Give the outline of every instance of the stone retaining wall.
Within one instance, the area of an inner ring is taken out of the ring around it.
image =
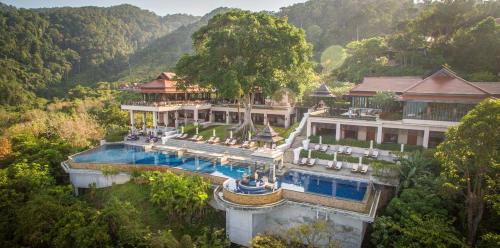
[[[237,204],[244,205],[257,206],[270,204],[275,203],[283,199],[282,194],[283,189],[279,189],[273,192],[265,194],[243,194],[232,192],[231,190],[223,189],[223,195],[224,199],[230,202]]]
[[[81,169],[98,170],[109,169],[118,171],[123,172],[130,172],[135,170],[144,171],[152,171],[171,172],[178,175],[189,176],[196,176],[201,177],[213,184],[222,185],[227,178],[202,173],[194,172],[172,167],[166,166],[144,165],[119,164],[93,163],[77,163],[69,161],[68,163],[72,169]]]

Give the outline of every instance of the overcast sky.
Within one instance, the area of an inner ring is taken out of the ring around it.
[[[58,7],[68,6],[72,7],[87,6],[102,6],[106,7],[126,3],[130,4],[152,11],[161,16],[168,14],[184,13],[201,16],[218,7],[233,7],[247,10],[258,11],[265,10],[274,11],[278,11],[280,7],[288,6],[295,3],[306,2],[306,0],[127,0],[44,0],[0,0],[0,2],[18,7],[27,8]]]

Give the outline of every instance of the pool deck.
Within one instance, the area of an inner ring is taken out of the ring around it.
[[[317,159],[318,162],[312,167],[308,166],[302,166],[291,163],[285,163],[283,167],[277,171],[277,175],[281,175],[285,174],[288,170],[297,170],[311,172],[315,172],[327,176],[332,176],[340,178],[367,181],[371,181],[378,184],[394,186],[399,184],[399,178],[384,178],[378,177],[373,175],[373,172],[370,168],[367,173],[352,172],[352,163],[343,162],[342,169],[338,170],[330,169],[325,168],[329,160],[323,160]]]

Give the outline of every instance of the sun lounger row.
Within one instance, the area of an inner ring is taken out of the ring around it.
[[[216,144],[220,142],[220,138],[215,136],[211,137],[206,141],[206,142],[210,144]]]
[[[340,170],[342,168],[342,164],[344,164],[340,161],[329,161],[326,167],[326,169],[331,169]]]
[[[331,147],[331,150],[341,153],[348,154],[348,155],[352,154],[352,148],[348,146],[339,146],[338,150],[336,150],[335,146],[331,145],[323,144],[324,145],[316,144],[313,148],[313,150],[318,150],[324,152],[328,151]]]
[[[256,143],[253,141],[244,141],[242,145],[241,144],[241,148],[252,148],[256,146]]]
[[[353,164],[352,170],[350,171],[355,172],[359,172],[364,174],[365,173],[368,171],[368,165],[364,164],[360,168],[359,164]]]
[[[364,152],[364,156],[367,157],[369,157],[378,158],[379,154],[379,151],[377,150],[369,151],[371,150],[365,150]]]
[[[316,161],[316,159],[314,158],[302,158],[300,161],[299,165],[302,166],[307,166],[311,167],[315,165]]]

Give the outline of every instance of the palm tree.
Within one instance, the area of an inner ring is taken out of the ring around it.
[[[396,192],[398,196],[401,190],[407,188],[412,187],[418,184],[418,179],[430,173],[425,169],[431,164],[430,160],[423,156],[422,152],[416,150],[411,156],[407,157],[401,157],[399,160],[401,164],[399,168],[400,178],[400,183]]]

